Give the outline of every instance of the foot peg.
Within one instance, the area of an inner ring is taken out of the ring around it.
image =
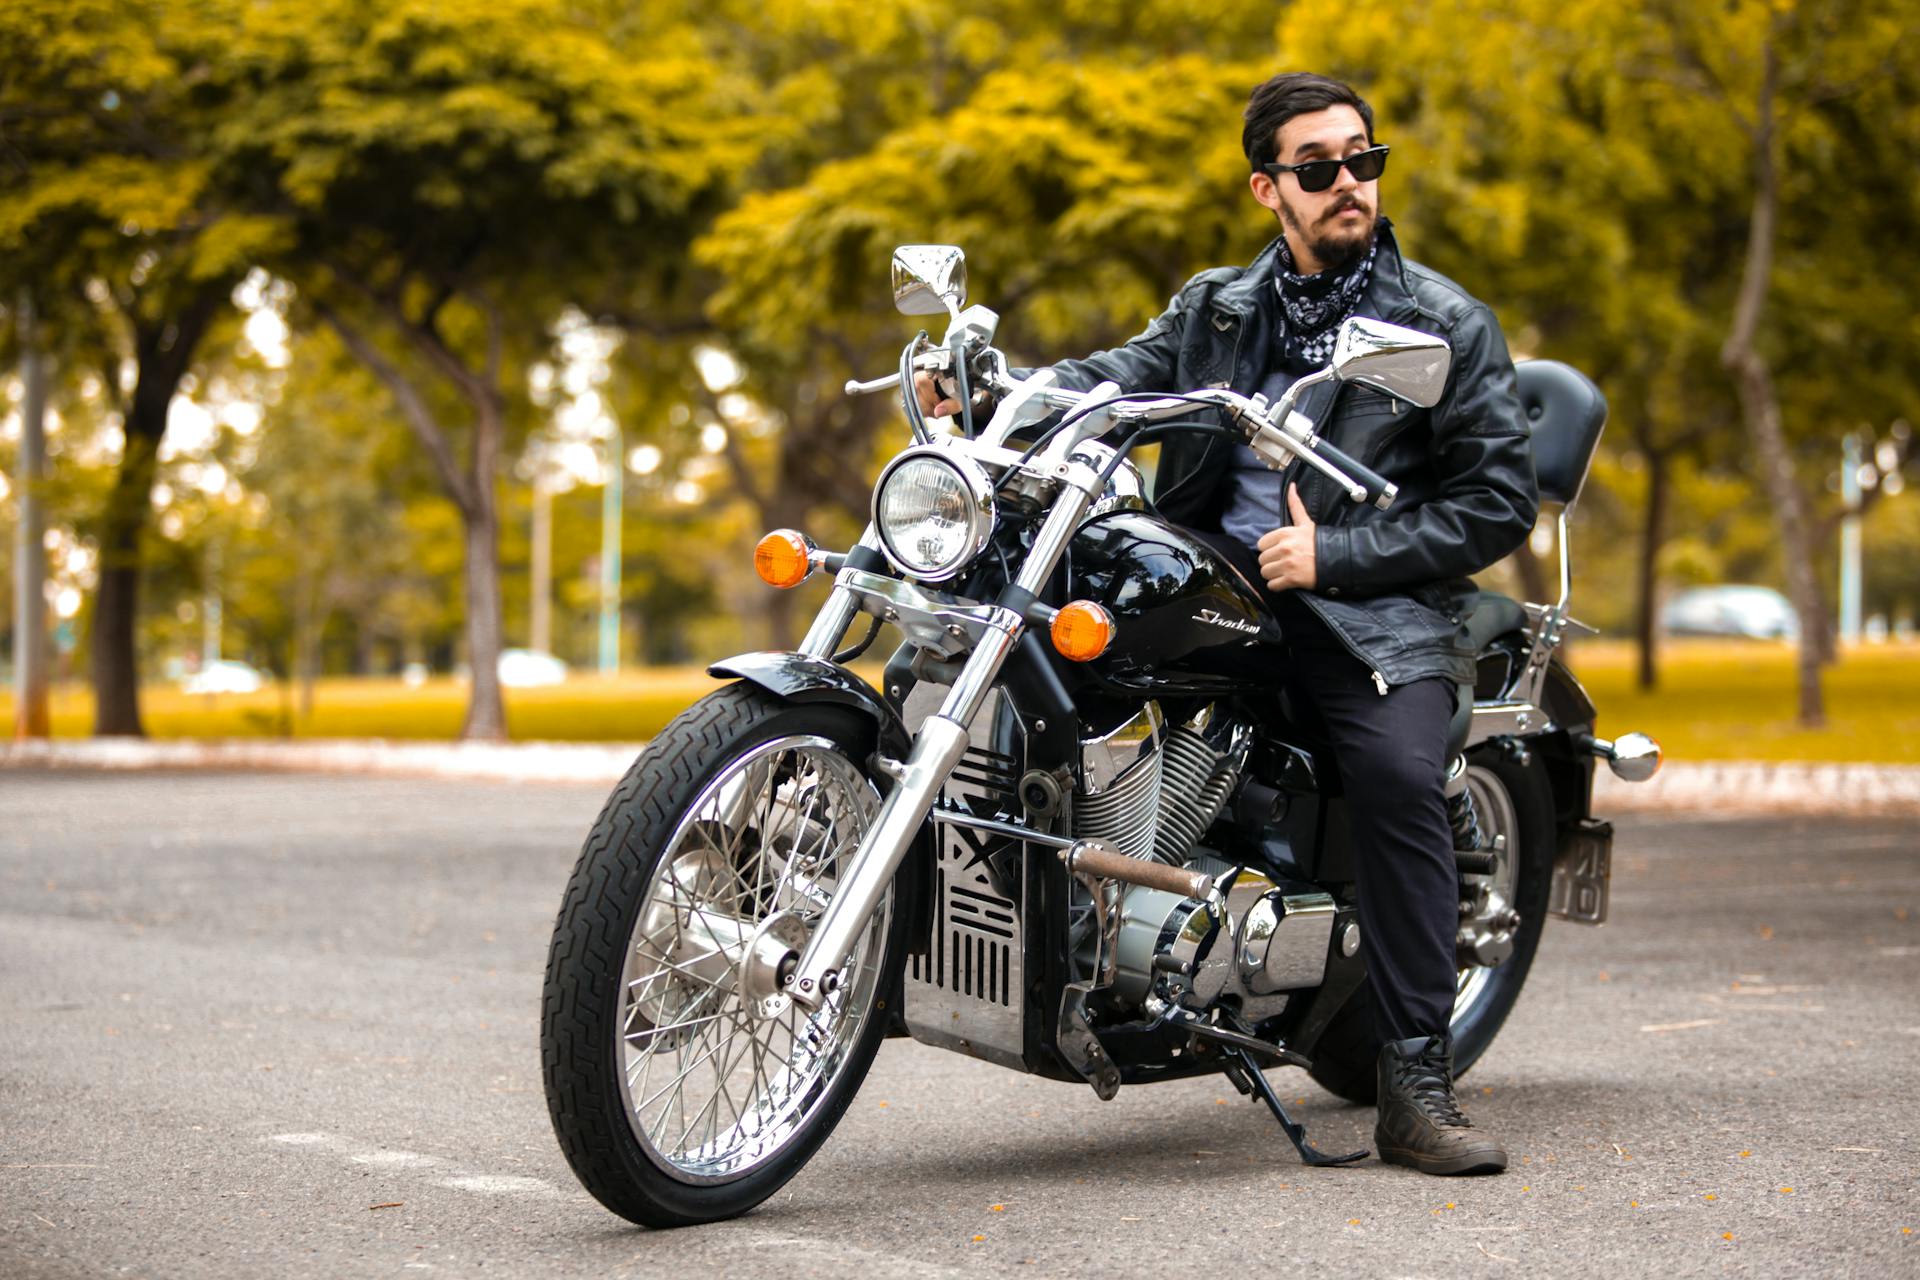
[[[1490,875],[1497,869],[1497,853],[1491,849],[1457,849],[1454,853],[1455,862],[1459,874],[1468,875]]]
[[[1278,1097],[1247,1050],[1236,1046],[1222,1046],[1223,1072],[1242,1094],[1253,1094],[1265,1103],[1295,1147],[1304,1163],[1316,1167],[1333,1167],[1345,1165],[1367,1158],[1371,1153],[1365,1149],[1342,1155],[1330,1155],[1319,1150],[1308,1141],[1304,1127],[1289,1117]]]

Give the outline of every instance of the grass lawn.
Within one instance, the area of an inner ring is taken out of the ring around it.
[[[1709,641],[1668,642],[1663,656],[1661,689],[1648,694],[1633,688],[1633,648],[1621,641],[1588,639],[1573,652],[1573,667],[1601,709],[1599,732],[1610,737],[1635,729],[1651,733],[1675,760],[1798,760],[1920,763],[1920,645],[1886,645],[1854,649],[1824,677],[1830,723],[1823,730],[1802,730],[1794,724],[1793,650],[1782,645]],[[609,676],[578,675],[559,687],[507,690],[509,730],[521,740],[638,740],[652,736],[670,717],[718,684],[699,668],[671,668]],[[331,679],[318,682],[313,717],[294,725],[295,737],[451,738],[458,732],[466,696],[465,684],[442,678],[412,689],[393,679]],[[143,692],[143,713],[149,733],[157,738],[277,736],[292,698],[273,688],[251,695],[191,695],[157,684]],[[58,688],[53,699],[54,733],[60,737],[84,737],[91,727],[92,694],[78,684]],[[12,727],[11,689],[0,691],[0,728]]]
[[[1570,664],[1600,709],[1598,732],[1609,737],[1637,729],[1654,735],[1673,760],[1855,761],[1920,764],[1920,644],[1889,644],[1851,648],[1823,676],[1828,724],[1812,731],[1796,725],[1795,650],[1779,643],[1671,639],[1664,645],[1659,689],[1647,693],[1634,687],[1635,649],[1625,642],[1588,640],[1576,645]]]

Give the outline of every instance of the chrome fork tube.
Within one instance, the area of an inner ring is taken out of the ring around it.
[[[1026,623],[1017,612],[1001,608],[966,661],[939,710],[922,724],[910,756],[869,831],[849,859],[834,893],[793,969],[785,977],[784,990],[798,1005],[817,1009],[840,980],[843,967],[947,780],[967,749],[972,721],[979,712]],[[1031,592],[1046,584],[1091,501],[1096,472],[1083,463],[1070,462],[1059,496],[1016,582]]]
[[[841,582],[837,575],[836,583],[827,600],[816,615],[798,652],[811,657],[830,660],[858,609],[859,597]],[[878,548],[878,536],[874,526],[870,523],[856,545],[861,547]],[[842,568],[841,575],[849,572]]]

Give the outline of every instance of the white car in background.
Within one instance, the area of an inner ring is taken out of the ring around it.
[[[1800,624],[1790,601],[1776,589],[1754,585],[1722,585],[1689,589],[1674,595],[1666,604],[1660,614],[1661,631],[1672,636],[1720,636],[1762,639],[1797,640]]]
[[[564,682],[568,673],[567,664],[552,654],[528,649],[511,648],[502,651],[497,666],[500,683],[505,687],[520,688],[558,685]]]
[[[185,677],[181,683],[182,690],[191,694],[252,693],[264,687],[267,679],[259,670],[246,663],[235,660],[218,660]]]

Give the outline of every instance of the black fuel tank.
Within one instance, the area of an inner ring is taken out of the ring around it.
[[[1269,665],[1277,677],[1281,652],[1263,652],[1280,642],[1280,629],[1252,586],[1206,542],[1144,511],[1124,510],[1108,513],[1084,524],[1074,537],[1068,553],[1068,598],[1093,600],[1110,610],[1118,626],[1111,650],[1087,666],[1102,684],[1131,692],[1215,694],[1232,691]]]

